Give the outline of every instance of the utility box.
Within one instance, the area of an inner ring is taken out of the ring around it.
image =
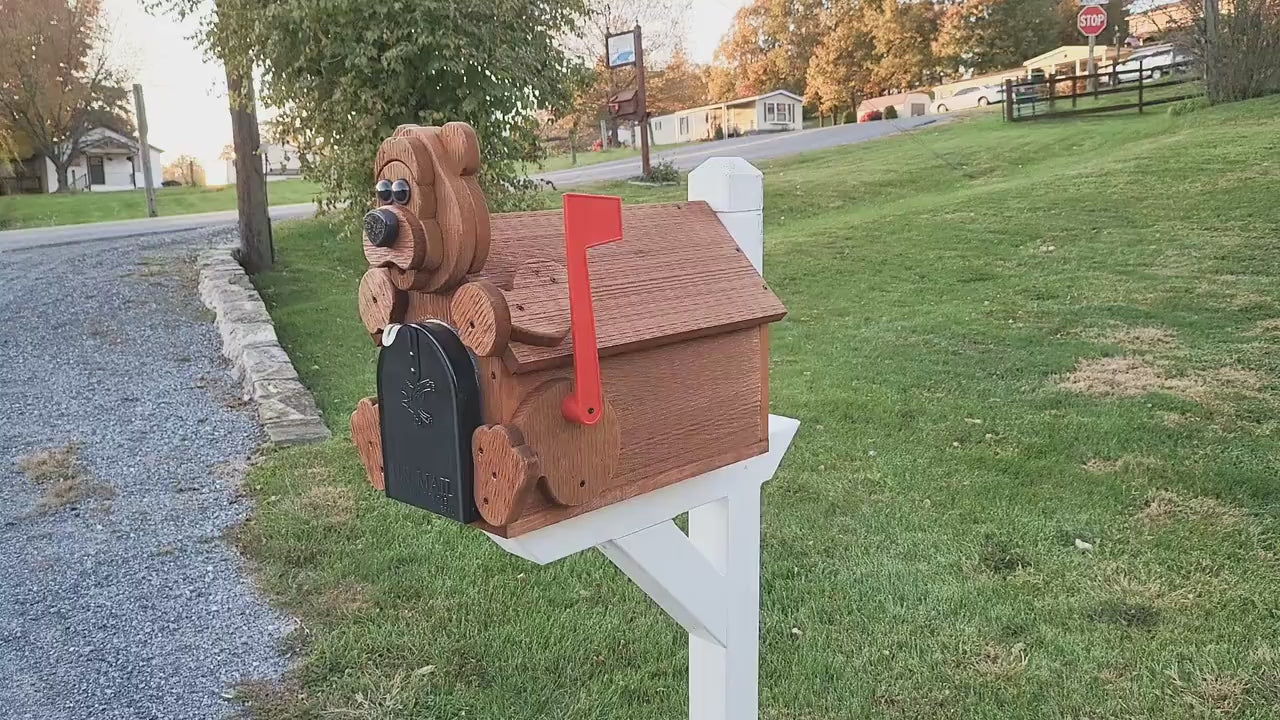
[[[768,326],[786,311],[710,207],[704,201],[622,206],[617,198],[567,194],[561,210],[490,215],[477,178],[480,154],[475,132],[463,123],[438,127],[403,126],[378,149],[372,185],[376,199],[364,222],[364,254],[370,265],[359,286],[359,308],[364,327],[380,348],[378,396],[361,401],[352,417],[352,436],[372,483],[390,496],[507,538],[519,535],[767,452],[768,448]]]

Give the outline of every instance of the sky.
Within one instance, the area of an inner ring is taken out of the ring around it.
[[[226,178],[225,162],[217,159],[223,148],[232,141],[223,70],[217,62],[206,59],[191,38],[195,28],[195,22],[181,23],[169,16],[152,16],[143,10],[139,0],[105,0],[104,5],[114,38],[113,55],[132,75],[133,81],[143,85],[149,130],[149,143],[163,150],[163,159],[167,164],[183,153],[195,156],[206,170],[207,181],[211,184],[223,184]],[[705,63],[711,60],[720,39],[729,28],[734,14],[746,0],[692,0],[685,21],[685,48],[694,61]]]

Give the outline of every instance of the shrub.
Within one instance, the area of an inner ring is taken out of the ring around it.
[[[649,173],[644,179],[650,182],[659,183],[675,183],[679,182],[680,174],[673,161],[667,159],[663,159],[651,164]]]
[[[1183,0],[1193,19],[1191,51],[1208,69],[1207,92],[1212,103],[1229,102],[1253,98],[1280,91],[1280,8],[1280,3],[1275,0],[1234,0],[1221,11],[1216,36],[1208,37],[1202,3]]]
[[[857,116],[855,110],[848,110],[843,113],[841,119],[841,124],[849,124],[858,122]]]
[[[1209,107],[1210,103],[1207,97],[1203,97],[1190,98],[1170,105],[1167,113],[1171,116],[1181,116],[1187,114]]]
[[[882,114],[883,119],[890,120],[898,118],[898,114],[895,106],[891,105],[885,107]]]
[[[720,124],[716,124],[713,129],[712,139],[717,140],[723,140],[725,136],[724,130]]]

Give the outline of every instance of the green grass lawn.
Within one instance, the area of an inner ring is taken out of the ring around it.
[[[145,194],[139,190],[115,192],[85,192],[70,194],[18,195],[0,197],[0,230],[33,227],[64,225],[141,218],[146,216]],[[155,194],[158,215],[176,215],[236,209],[235,185],[226,186],[158,188]],[[278,205],[311,202],[318,190],[318,185],[302,180],[287,180],[268,183],[269,204]]]
[[[1007,125],[989,116],[861,145],[777,161],[766,166],[766,276],[791,313],[772,330],[771,411],[801,419],[801,433],[764,496],[761,679],[762,717],[771,720],[871,718],[1276,718],[1280,711],[1280,383],[1280,97],[1174,117],[1158,113]],[[591,552],[542,568],[507,555],[480,533],[386,499],[368,488],[346,432],[354,402],[374,391],[375,354],[357,317],[354,293],[365,264],[353,229],[307,220],[277,226],[278,269],[258,280],[283,340],[336,436],[322,445],[269,452],[246,480],[257,509],[237,537],[270,594],[302,623],[292,642],[303,658],[284,685],[245,688],[259,717],[585,719],[668,720],[686,715],[686,636],[600,555]],[[650,190],[620,183],[599,187],[638,202],[679,198],[683,188]]]

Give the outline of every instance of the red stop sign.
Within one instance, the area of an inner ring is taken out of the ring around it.
[[[1080,31],[1087,37],[1095,37],[1101,34],[1106,28],[1108,24],[1108,17],[1105,9],[1096,5],[1090,5],[1082,8],[1077,17],[1077,24]]]

